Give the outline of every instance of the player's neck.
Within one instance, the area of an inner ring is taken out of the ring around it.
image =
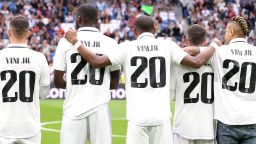
[[[232,40],[238,38],[244,38],[245,40],[246,36],[241,36],[235,35],[230,39]]]
[[[87,27],[92,27],[96,28],[96,25],[87,24],[83,24],[78,28]]]
[[[10,44],[25,44],[23,43],[27,44],[27,39],[10,39]]]

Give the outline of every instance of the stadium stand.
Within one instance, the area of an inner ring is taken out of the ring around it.
[[[250,34],[248,39],[249,43],[256,45],[256,28],[255,24],[256,16],[256,0],[172,0],[86,0],[88,2],[95,3],[98,8],[100,15],[100,19],[99,21],[101,32],[110,37],[116,39],[119,43],[126,40],[134,40],[134,35],[132,31],[132,26],[136,17],[137,16],[143,14],[151,15],[157,19],[157,36],[160,38],[168,38],[177,42],[180,46],[184,47],[184,31],[188,25],[197,23],[202,25],[208,30],[208,38],[211,39],[215,37],[223,38],[227,21],[232,17],[236,15],[241,15],[251,22],[253,31]],[[59,40],[63,35],[66,28],[73,27],[74,18],[74,14],[78,5],[86,1],[82,0],[14,0],[10,1],[0,1],[0,49],[4,48],[8,43],[7,26],[11,17],[18,14],[24,15],[28,17],[30,22],[30,26],[32,33],[29,43],[32,49],[43,52],[46,55],[49,65],[51,65],[55,53],[55,49]]]

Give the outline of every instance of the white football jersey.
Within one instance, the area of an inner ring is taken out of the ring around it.
[[[39,94],[40,86],[46,86],[50,84],[49,68],[45,57],[42,53],[36,52],[28,48],[27,44],[9,44],[6,49],[0,51],[0,104],[0,136],[7,138],[26,138],[31,137],[40,132],[40,111]]]
[[[224,45],[217,49],[214,55],[210,60],[214,70],[214,90],[215,100],[214,104],[215,118],[220,121],[226,124],[233,125],[237,125],[256,124],[256,94],[255,90],[256,78],[256,47],[247,43],[246,39],[240,38],[236,38],[231,41],[229,45]]]
[[[110,71],[118,70],[121,67],[117,66],[108,66],[100,69],[94,68],[81,57],[77,50],[74,49],[73,45],[66,40],[67,39],[62,38],[59,42],[55,56],[53,65],[55,70],[66,71],[66,89],[67,91],[64,103],[64,114],[66,114],[70,117],[74,119],[80,119],[85,117],[94,112],[101,106],[107,103],[110,99]],[[91,27],[84,27],[78,29],[78,39],[89,49],[94,52],[98,54],[104,54],[108,51],[115,51],[115,48],[118,46],[116,41],[100,33],[98,29]]]
[[[137,40],[120,44],[119,51],[114,51],[109,53],[108,56],[112,64],[118,64],[122,65],[126,80],[125,87],[126,87],[127,105],[127,119],[138,125],[148,126],[151,125],[158,125],[170,120],[171,115],[170,108],[170,64],[175,63],[180,64],[183,58],[187,55],[178,45],[171,41],[163,40],[159,40],[155,39],[154,35],[150,33],[144,33],[139,36]]]
[[[214,95],[213,86],[213,82],[214,76],[212,71],[212,67],[208,65],[203,66],[198,69],[194,69],[189,67],[183,66],[179,66],[176,64],[171,65],[171,96],[175,96],[175,110],[173,128],[173,132],[178,134],[187,139],[214,139],[214,130],[213,109]]]

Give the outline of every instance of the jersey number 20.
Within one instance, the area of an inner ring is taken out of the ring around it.
[[[0,75],[1,75],[1,81],[6,81],[7,79],[7,75],[11,75],[8,77],[10,77],[8,81],[5,86],[4,86],[2,90],[3,102],[16,102],[18,98],[18,93],[19,93],[19,98],[21,102],[31,102],[33,101],[33,97],[35,82],[35,72],[31,71],[22,71],[18,74],[13,70],[4,70],[6,71],[2,71]],[[8,93],[12,86],[16,83],[17,79],[17,74],[19,77],[19,92],[16,92],[15,93],[15,97],[8,97]],[[26,96],[25,92],[26,88],[25,89],[26,83],[26,77],[29,76],[29,81],[28,79],[29,85],[29,96]]]
[[[71,81],[72,85],[82,85],[87,83],[87,75],[84,76],[84,79],[78,79],[77,76],[84,68],[87,63],[78,53],[75,53],[71,55],[71,63],[77,63],[77,57],[80,57],[81,59],[81,60],[71,73]],[[96,80],[95,76],[96,70],[97,69],[93,68],[90,64],[90,71],[89,80],[90,84],[95,85],[102,85],[104,76],[105,68],[101,68],[100,71],[100,76],[99,80]]]
[[[166,84],[166,66],[164,57],[152,57],[148,60],[146,57],[140,56],[134,56],[136,57],[132,57],[130,62],[131,66],[137,66],[137,61],[140,60],[141,62],[141,63],[134,73],[131,76],[131,87],[138,88],[145,88],[148,84],[148,78],[145,78],[145,82],[141,83],[140,83],[137,81],[138,77],[142,74],[147,67],[149,67],[149,72],[150,86],[153,88],[157,88],[164,87]],[[156,82],[156,61],[157,59],[160,63],[160,81],[158,82]]]
[[[233,76],[239,72],[240,68],[240,66],[238,62],[234,60],[226,59],[223,63],[223,68],[229,68],[229,65],[230,63],[233,64],[233,68],[223,76],[222,81],[222,88],[231,91],[236,91],[238,87],[238,90],[243,93],[253,93],[255,92],[256,74],[256,64],[251,62],[246,62],[242,63],[241,68],[240,78],[239,83],[239,87],[237,82],[236,81],[233,85],[229,85],[228,82]],[[251,73],[249,86],[247,89],[246,86],[247,71],[248,67],[251,67]]]
[[[212,74],[214,73],[203,73],[201,77],[201,101],[204,103],[208,104],[212,104],[214,100],[213,82],[214,75]],[[199,99],[199,93],[197,93],[197,97],[195,98],[191,98],[190,95],[191,93],[200,82],[200,75],[196,72],[190,72],[183,75],[183,80],[185,83],[190,82],[190,75],[193,76],[193,80],[192,81],[186,90],[185,89],[184,96],[184,103],[197,103]],[[207,97],[207,93],[208,89],[207,88],[208,76],[212,77],[211,78],[211,88],[210,90],[211,94],[211,98],[209,98]]]

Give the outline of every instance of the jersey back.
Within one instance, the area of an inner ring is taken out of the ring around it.
[[[256,105],[256,94],[255,90],[256,78],[256,47],[247,43],[245,39],[233,39],[229,45],[225,45],[217,49],[213,57],[210,61],[213,66],[214,70],[215,78],[214,84],[215,102],[214,106],[215,110],[215,118],[220,121],[227,124],[233,125],[256,124],[256,117],[255,113]]]
[[[40,132],[40,113],[39,92],[40,86],[45,86],[49,85],[50,81],[49,74],[49,68],[45,56],[41,53],[31,50],[27,47],[12,46],[0,51],[0,100],[0,136],[7,138],[25,138],[30,137]]]
[[[171,77],[171,91],[172,91],[171,95],[175,97],[175,112],[174,117],[173,132],[178,134],[187,139],[214,139],[214,129],[213,110],[214,94],[213,83],[214,77],[212,67],[208,65],[203,66],[199,69],[195,69],[184,66],[172,65],[171,70],[172,68]]]
[[[170,41],[160,40],[155,39],[153,35],[149,33],[144,33],[139,36],[137,40],[131,42],[127,42],[120,44],[119,51],[108,54],[110,61],[115,64],[119,64],[123,66],[123,68],[126,80],[125,87],[126,85],[127,107],[127,119],[139,125],[156,125],[161,124],[164,122],[169,121],[171,115],[170,108],[170,64],[174,62],[179,64],[181,60],[185,57],[186,53],[181,50],[175,43]]]
[[[117,70],[120,68],[117,66],[109,66],[102,68],[94,68],[86,61],[82,58],[78,51],[74,49],[73,45],[63,38],[60,41],[57,47],[57,51],[54,60],[54,70],[66,71],[66,89],[67,91],[64,103],[64,113],[75,119],[79,119],[85,117],[95,111],[90,111],[102,105],[107,103],[110,99],[110,90],[109,92],[110,84],[110,71]],[[78,39],[89,49],[99,55],[106,53],[106,51],[114,50],[117,46],[116,41],[112,39],[101,34],[97,29],[93,28],[85,28],[87,27],[78,29]]]

